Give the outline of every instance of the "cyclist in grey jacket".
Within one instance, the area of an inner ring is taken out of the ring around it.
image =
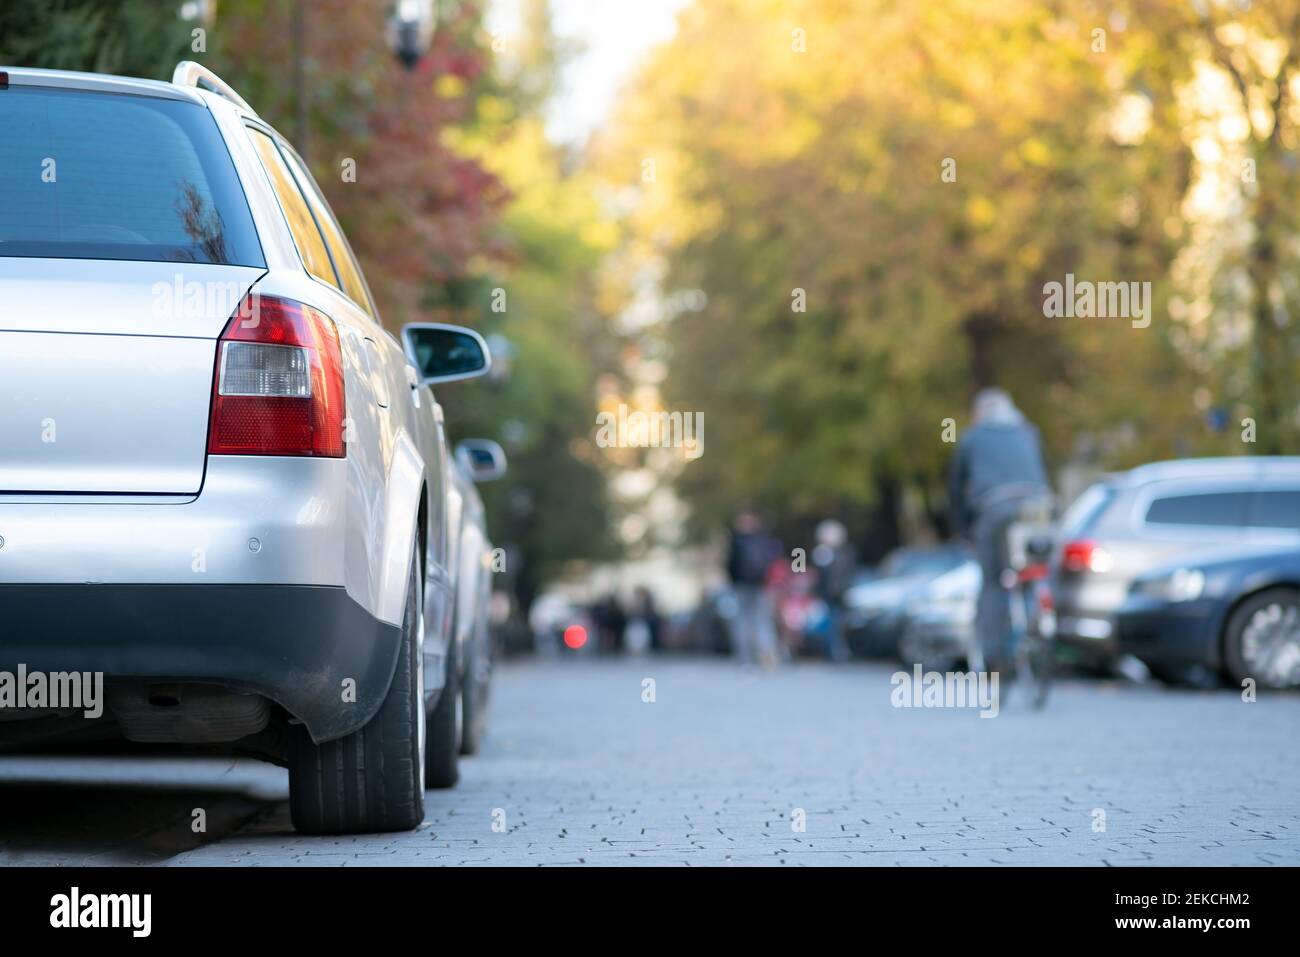
[[[1009,663],[1010,612],[1007,593],[999,581],[1009,562],[1006,545],[1006,532],[1026,501],[1051,493],[1037,429],[1027,421],[1004,390],[988,387],[975,396],[972,412],[973,423],[960,438],[950,467],[949,500],[955,534],[972,539],[983,576],[976,613],[976,634],[988,670],[1000,670]]]

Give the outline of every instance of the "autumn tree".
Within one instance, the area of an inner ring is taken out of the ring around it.
[[[1042,425],[1056,463],[1077,456],[1082,441],[1105,466],[1175,452],[1185,434],[1199,441],[1188,368],[1162,319],[1191,162],[1179,137],[1173,94],[1189,68],[1167,36],[1130,18],[1082,15],[1023,0],[992,5],[964,0],[908,5],[880,2],[700,0],[680,15],[678,35],[654,55],[629,89],[600,161],[612,184],[636,193],[627,242],[642,262],[661,266],[665,288],[699,287],[708,295],[708,309],[664,322],[672,350],[669,386],[677,407],[702,409],[709,427],[709,453],[683,473],[682,487],[706,522],[715,522],[744,502],[759,502],[786,519],[877,508],[878,523],[908,512],[942,519],[940,480],[950,452],[944,424],[964,425],[968,397],[981,384],[1005,384]],[[1136,329],[1126,319],[1073,321],[1045,317],[1043,287],[1071,273],[1086,279],[1152,283],[1151,326]]]

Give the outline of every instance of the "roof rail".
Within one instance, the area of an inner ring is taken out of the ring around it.
[[[178,63],[173,73],[171,81],[173,85],[185,87],[204,87],[222,96],[256,117],[257,112],[224,81],[209,69],[193,61],[183,60]]]

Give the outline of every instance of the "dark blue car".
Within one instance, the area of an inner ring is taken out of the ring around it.
[[[1179,562],[1162,565],[1135,580],[1118,615],[1119,650],[1142,660],[1157,678],[1178,684],[1208,673],[1218,673],[1236,684],[1252,677],[1259,686],[1277,688],[1300,686],[1300,549],[1256,546],[1193,555]]]

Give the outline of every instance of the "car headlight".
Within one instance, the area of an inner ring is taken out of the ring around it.
[[[1192,601],[1200,597],[1205,588],[1205,576],[1201,570],[1181,568],[1168,575],[1144,580],[1135,584],[1135,591],[1143,595],[1172,602]]]

